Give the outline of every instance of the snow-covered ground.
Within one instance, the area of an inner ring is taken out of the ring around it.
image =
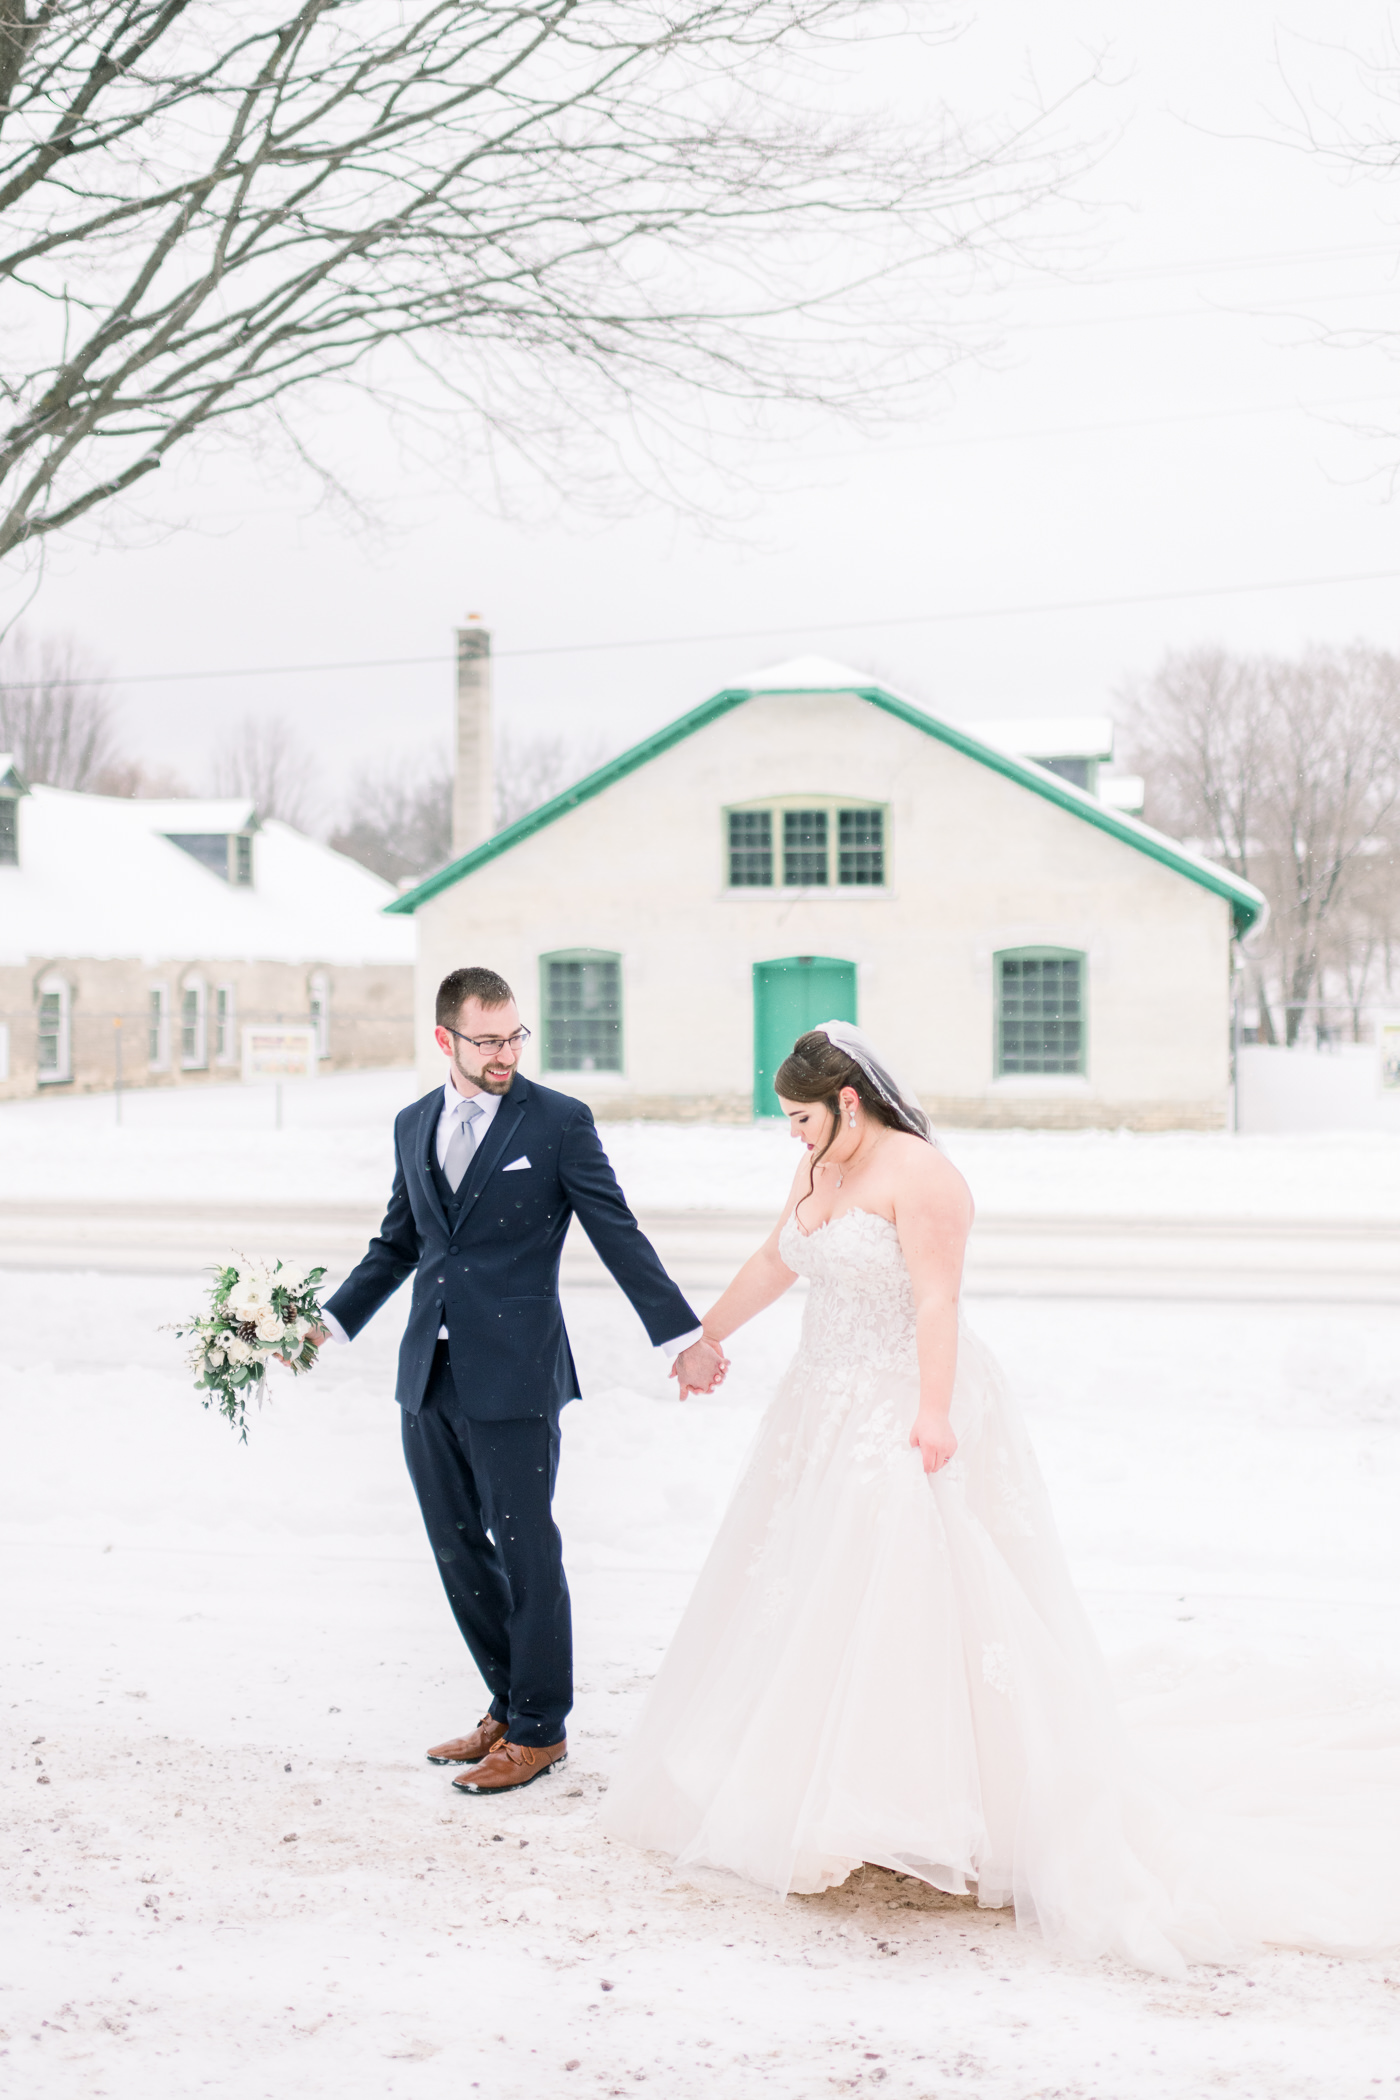
[[[99,1200],[376,1204],[388,1188],[392,1114],[420,1091],[413,1072],[395,1070],[288,1084],[283,1090],[283,1128],[276,1128],[274,1091],[235,1085],[127,1092],[117,1127],[112,1095],[0,1104],[0,1198],[45,1200],[77,1195]],[[983,1215],[1331,1220],[1400,1220],[1400,1136],[1371,1132],[1249,1137],[1189,1133],[950,1131],[943,1142],[969,1179]],[[781,1122],[751,1126],[604,1123],[603,1139],[635,1208],[764,1211],[780,1206],[793,1170],[795,1149]]]
[[[653,2090],[685,2100],[881,2092],[925,2100],[1195,2100],[1198,2094],[1348,2100],[1400,2091],[1400,1954],[1347,1961],[1277,1952],[1173,1981],[1052,1958],[1004,1920],[872,1869],[842,1891],[786,1904],[671,1885],[658,1863],[603,1841],[594,1818],[614,1750],[675,1621],[763,1402],[792,1344],[798,1305],[782,1304],[735,1341],[733,1379],[716,1399],[676,1408],[628,1309],[611,1290],[573,1291],[566,1304],[589,1398],[567,1413],[559,1505],[575,1593],[580,1691],[565,1770],[506,1803],[460,1799],[420,1753],[482,1710],[423,1543],[402,1465],[391,1384],[399,1305],[256,1419],[246,1449],[196,1402],[164,1323],[188,1308],[187,1280],[0,1272],[0,1566],[4,1567],[5,1891],[0,1978],[0,2085],[28,2100],[329,2097],[535,2100]],[[1383,1690],[1396,1657],[1400,1310],[1001,1302],[975,1313],[1020,1390],[1090,1607],[1134,1712],[1167,1686],[1195,1686],[1217,1708],[1232,1683],[1341,1681]],[[107,1099],[0,1109],[4,1189],[72,1199],[86,1189],[188,1202],[240,1189],[253,1199],[370,1201],[383,1191],[385,1118],[412,1081],[381,1075],[288,1093],[286,1130],[270,1133],[270,1101],[235,1091],[129,1100],[119,1133]],[[1150,1190],[1142,1210],[1206,1189],[1223,1212],[1282,1202],[1349,1218],[1400,1211],[1372,1140],[1050,1139],[1008,1133],[953,1140],[977,1187],[1015,1213],[1093,1186],[1092,1209]],[[780,1132],[610,1126],[604,1135],[638,1204],[754,1209],[780,1195],[790,1155]],[[873,1743],[898,1742],[892,1714],[871,1716]]]

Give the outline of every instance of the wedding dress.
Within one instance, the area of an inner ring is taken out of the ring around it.
[[[1375,1858],[1373,1828],[1339,1868],[1335,1827],[1323,1816],[1305,1833],[1268,1816],[1230,1819],[1187,1808],[1146,1771],[1124,1734],[1105,1665],[1071,1581],[1031,1445],[993,1356],[962,1322],[951,1417],[959,1449],[944,1471],[928,1477],[908,1440],[919,1394],[913,1295],[894,1224],[855,1208],[808,1234],[789,1219],[779,1242],[784,1263],[810,1283],[799,1349],[765,1417],[731,1505],[606,1799],[602,1825],[611,1835],[671,1856],[681,1873],[725,1872],[780,1894],[821,1892],[869,1861],[997,1908],[1014,1902],[1018,1923],[1083,1958],[1109,1953],[1157,1971],[1179,1971],[1186,1960],[1228,1958],[1261,1939],[1332,1946],[1382,1942],[1398,1928],[1393,1888],[1352,1903]]]

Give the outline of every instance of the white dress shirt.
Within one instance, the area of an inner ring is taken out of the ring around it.
[[[504,1097],[481,1091],[470,1097],[463,1095],[457,1087],[449,1070],[443,1089],[443,1105],[436,1130],[436,1156],[440,1168],[444,1168],[447,1150],[454,1126],[467,1100],[475,1102],[483,1112],[472,1121],[477,1143],[472,1157],[484,1141]],[[702,1330],[698,1327],[674,1339],[654,1346],[669,1366],[678,1354],[700,1338]],[[335,1342],[347,1342],[349,1338],[334,1314],[323,1309],[322,1320]],[[437,1340],[448,1340],[448,1330],[444,1324],[439,1330]]]

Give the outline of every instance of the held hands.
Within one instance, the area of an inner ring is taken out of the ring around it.
[[[925,1414],[921,1409],[910,1432],[909,1444],[920,1452],[925,1473],[930,1475],[941,1471],[956,1454],[958,1443],[946,1415]]]
[[[678,1398],[683,1401],[693,1392],[706,1394],[714,1391],[723,1380],[731,1365],[718,1344],[702,1338],[693,1343],[678,1356],[669,1375],[678,1380]]]

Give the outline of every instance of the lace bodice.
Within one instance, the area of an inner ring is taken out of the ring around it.
[[[807,1234],[790,1218],[779,1240],[780,1253],[788,1268],[810,1280],[811,1290],[804,1317],[801,1350],[809,1371],[820,1371],[823,1383],[847,1387],[854,1372],[917,1369],[914,1298],[896,1227],[888,1218],[854,1208]]]

